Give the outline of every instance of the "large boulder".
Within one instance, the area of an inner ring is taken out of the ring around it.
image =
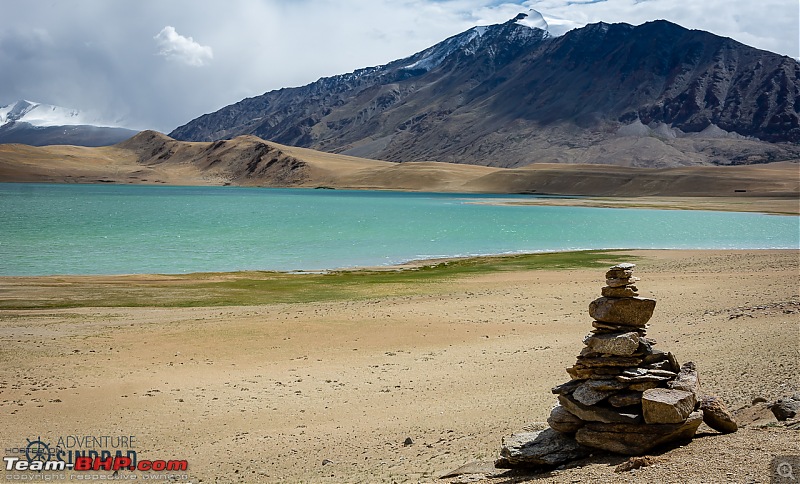
[[[642,398],[642,411],[644,419],[647,424],[675,424],[683,422],[694,411],[697,401],[694,394],[688,391],[668,389],[664,388],[655,388],[644,391]]]
[[[591,302],[589,308],[590,316],[599,321],[603,322],[635,327],[644,327],[652,316],[656,304],[656,300],[636,297],[630,298],[615,298],[601,297]]]
[[[719,396],[711,395],[703,398],[700,404],[700,409],[703,414],[703,421],[710,427],[722,433],[730,433],[738,431],[738,426],[735,419]]]
[[[581,445],[627,455],[643,455],[658,446],[689,440],[693,437],[702,421],[702,412],[692,412],[685,422],[674,424],[613,424],[590,422],[576,432],[576,441]]]
[[[591,450],[577,443],[573,437],[549,428],[535,432],[527,432],[517,433],[507,438],[503,438],[500,458],[496,461],[495,466],[501,468],[536,466],[556,466],[588,456]]]

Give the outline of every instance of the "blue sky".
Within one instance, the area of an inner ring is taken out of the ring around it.
[[[759,48],[800,58],[800,5],[797,0],[705,0],[699,3],[682,0],[557,0],[526,1],[472,0],[233,0],[212,2],[200,0],[0,0],[0,73],[0,106],[22,99],[81,109],[133,128],[169,131],[200,115],[236,101],[274,89],[307,84],[321,77],[338,74],[403,58],[473,26],[503,22],[532,8],[541,12],[557,31],[596,21],[638,23],[664,18],[689,28],[707,30]]]

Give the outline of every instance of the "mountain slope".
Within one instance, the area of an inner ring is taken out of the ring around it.
[[[500,166],[521,166],[532,162],[611,163],[635,166],[756,163],[800,158],[800,64],[796,61],[705,32],[688,30],[663,20],[637,25],[596,23],[555,38],[543,30],[526,26],[523,15],[503,24],[473,28],[413,56],[381,66],[319,80],[306,86],[272,91],[202,116],[173,131],[170,136],[184,140],[211,140],[251,134],[285,144],[392,161],[434,160]],[[631,138],[643,140],[613,158],[601,154],[619,151],[619,143],[633,145]]]
[[[36,146],[53,145],[103,146],[115,144],[136,135],[137,131],[111,125],[74,109],[23,100],[0,108],[0,143],[18,143]]]

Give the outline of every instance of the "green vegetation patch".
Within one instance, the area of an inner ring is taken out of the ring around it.
[[[0,309],[41,309],[91,307],[184,307],[237,306],[347,300],[441,292],[446,291],[452,282],[470,276],[500,272],[543,270],[559,270],[603,267],[635,259],[628,255],[605,251],[579,251],[552,253],[499,256],[458,259],[411,268],[376,270],[341,270],[318,274],[263,272],[208,273],[170,276],[155,276],[151,279],[136,277],[102,278],[98,280],[90,277],[59,278],[56,284],[49,277],[15,285],[13,290],[0,295]]]

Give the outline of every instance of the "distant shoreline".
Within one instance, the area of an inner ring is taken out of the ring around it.
[[[321,191],[364,191],[414,193],[423,193],[474,196],[478,195],[495,196],[508,196],[509,200],[495,201],[477,201],[468,203],[493,205],[518,206],[528,205],[541,206],[560,206],[602,208],[668,210],[696,210],[730,212],[748,212],[790,216],[800,216],[800,198],[793,194],[786,194],[767,196],[740,196],[736,197],[724,196],[597,196],[577,194],[519,193],[490,192],[440,191],[374,187],[332,187],[324,186],[314,187],[306,186],[284,187],[204,184],[148,183],[123,183],[112,180],[99,180],[95,182],[71,181],[0,181],[0,183],[19,184],[91,185],[150,186],[249,188],[316,190]],[[540,197],[542,198],[515,198],[514,197]]]

